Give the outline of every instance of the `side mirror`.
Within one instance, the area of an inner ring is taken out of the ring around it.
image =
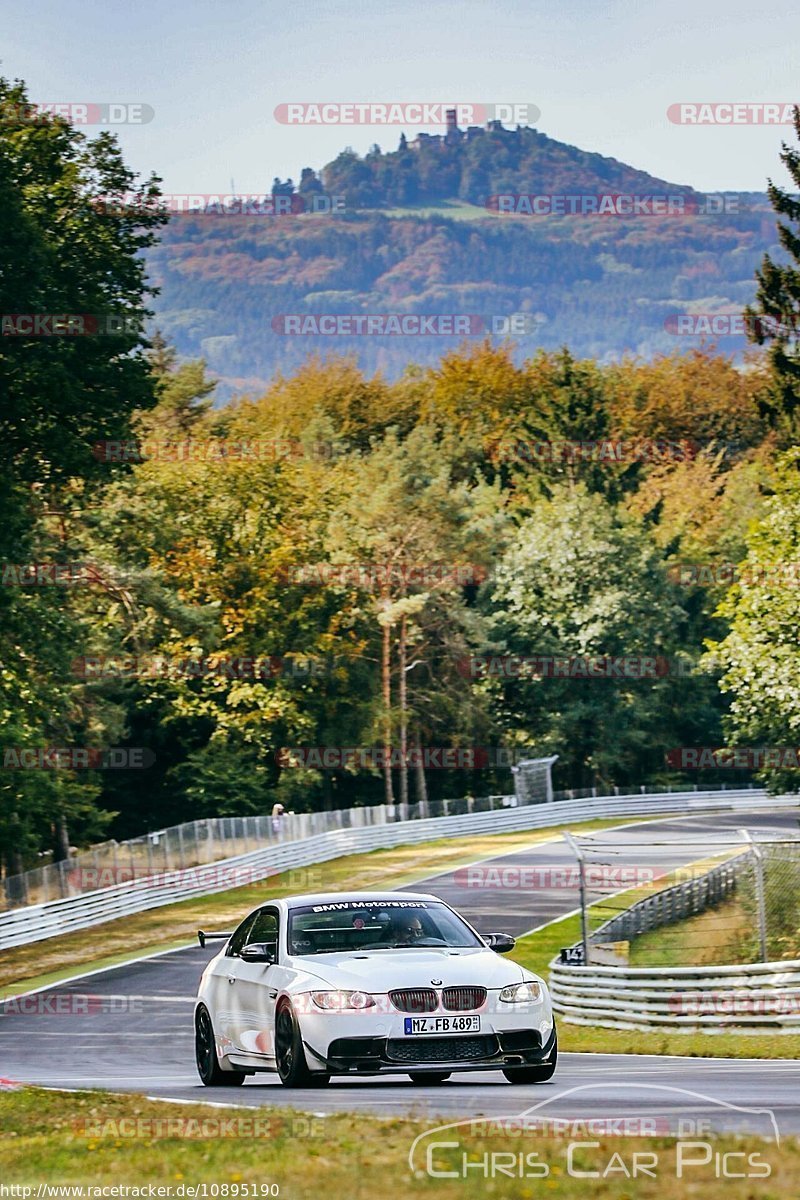
[[[244,962],[265,963],[274,964],[277,960],[277,946],[273,943],[251,943],[242,949],[240,957]]]
[[[486,945],[497,953],[503,954],[509,952],[515,948],[516,940],[513,936],[503,933],[491,933],[483,935],[483,939]]]

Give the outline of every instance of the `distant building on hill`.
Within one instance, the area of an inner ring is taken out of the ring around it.
[[[431,146],[435,145],[444,146],[459,145],[462,141],[471,142],[489,132],[504,131],[502,122],[498,120],[490,120],[485,126],[471,125],[465,131],[460,129],[457,123],[457,109],[446,109],[446,129],[444,135],[438,134],[418,133],[414,141],[408,144],[402,134],[401,149],[411,148],[419,150],[422,145]]]
[[[463,135],[457,124],[457,115],[455,109],[448,109],[446,112],[446,130],[444,140],[446,144],[456,144],[461,141]]]

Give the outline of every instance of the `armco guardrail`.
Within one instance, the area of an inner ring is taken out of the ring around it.
[[[0,914],[0,950],[38,941],[184,899],[219,892],[248,882],[252,883],[289,869],[304,867],[349,854],[434,839],[558,826],[600,817],[658,814],[684,814],[702,810],[795,806],[797,797],[767,798],[762,790],[741,790],[604,797],[507,808],[500,810],[377,824],[328,832],[274,845],[218,862],[182,870],[168,871],[61,900],[16,909]],[[370,814],[365,820],[375,821],[376,809],[352,810]]]
[[[590,935],[590,943],[600,943],[627,940],[660,927],[680,921],[701,913],[725,900],[735,890],[739,874],[750,865],[750,854],[746,852],[712,868],[702,875],[666,888],[637,902],[606,922]]]
[[[552,961],[550,983],[554,1009],[568,1023],[634,1030],[711,1031],[735,1028],[740,1031],[786,1033],[800,1031],[800,960],[754,964],[698,967],[634,968],[606,966],[575,966]]]

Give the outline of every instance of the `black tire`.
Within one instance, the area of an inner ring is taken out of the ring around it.
[[[195,1048],[197,1069],[202,1082],[206,1086],[238,1086],[244,1083],[245,1073],[237,1070],[223,1070],[219,1063],[211,1019],[207,1009],[203,1005],[197,1009],[195,1020]]]
[[[415,1084],[426,1085],[424,1084],[438,1085],[450,1078],[450,1073],[420,1072],[409,1073],[409,1077]]]
[[[508,1082],[515,1084],[531,1084],[544,1083],[551,1079],[556,1070],[558,1053],[556,1040],[553,1046],[550,1058],[548,1062],[533,1066],[503,1068],[503,1073]]]
[[[292,1008],[288,1002],[282,1002],[276,1010],[275,1036],[276,1065],[282,1084],[288,1087],[304,1088],[327,1085],[330,1079],[329,1072],[312,1072],[308,1067],[298,1023]]]

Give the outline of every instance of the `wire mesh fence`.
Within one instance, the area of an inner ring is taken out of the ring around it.
[[[737,889],[737,898],[741,911],[745,918],[744,927],[740,932],[742,951],[749,960],[773,961],[800,957],[800,845],[781,843],[758,845],[748,856],[748,869],[742,872]]]
[[[648,967],[721,965],[800,959],[800,836],[790,831],[787,836],[756,836],[748,830],[729,830],[722,840],[693,840],[691,835],[658,840],[639,831],[624,835],[600,834],[566,838],[575,854],[582,937],[569,961]]]
[[[337,830],[364,828],[370,825],[491,811],[518,804],[516,796],[491,795],[427,801],[423,804],[380,805],[309,813],[214,818],[167,827],[122,842],[108,841],[76,856],[0,880],[0,911],[69,897],[126,882],[216,862],[288,840],[302,839]]]

